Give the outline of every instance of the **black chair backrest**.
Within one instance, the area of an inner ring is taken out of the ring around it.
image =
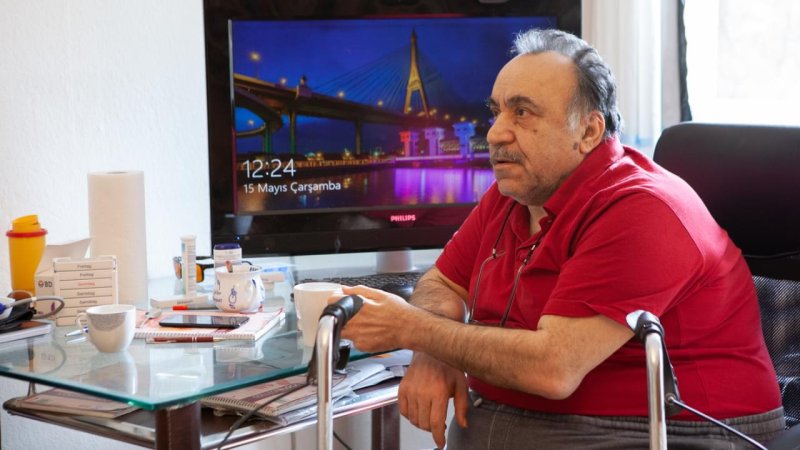
[[[800,423],[800,148],[800,127],[789,127],[710,124],[686,122],[665,129],[655,147],[654,161],[684,179],[697,192],[719,224],[728,231],[731,238],[742,250],[751,269],[759,298],[765,340],[777,372],[788,425]]]

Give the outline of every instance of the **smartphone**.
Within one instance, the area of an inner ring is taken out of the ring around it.
[[[159,321],[159,326],[170,327],[209,328],[237,328],[246,323],[250,318],[242,316],[225,316],[203,315],[190,315],[174,314],[165,317]]]

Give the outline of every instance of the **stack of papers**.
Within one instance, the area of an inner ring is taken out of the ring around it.
[[[213,408],[220,413],[232,412],[244,415],[261,405],[263,405],[255,414],[260,417],[281,424],[286,424],[301,420],[314,412],[316,408],[317,390],[316,385],[306,385],[307,374],[302,374],[260,384],[201,399],[202,406]],[[346,378],[342,375],[334,375],[332,394],[334,399],[339,398],[352,392],[347,384],[342,381]],[[302,409],[312,405],[310,414],[293,418],[293,422],[289,422],[281,416],[293,411]],[[299,388],[287,395],[286,392]]]
[[[403,349],[375,356],[370,359],[380,363],[390,372],[396,377],[402,378],[405,374],[407,369],[410,364],[413,354],[412,350]]]
[[[347,376],[347,380],[353,390],[356,390],[375,385],[385,380],[404,376],[406,368],[410,362],[412,354],[411,350],[400,350],[376,356],[370,358],[352,362],[346,367]]]
[[[307,374],[302,374],[256,385],[205,398],[201,402],[202,406],[210,407],[221,413],[231,412],[245,414],[261,405],[256,415],[264,419],[283,425],[294,423],[314,415],[317,410],[317,387],[313,385],[306,385]],[[374,385],[394,377],[398,367],[403,367],[410,362],[411,352],[406,349],[349,363],[344,374],[334,374],[332,396],[334,400],[354,395],[354,390]],[[300,389],[282,397],[282,395],[294,388]]]
[[[16,406],[26,409],[66,414],[110,418],[115,418],[138,409],[127,404],[62,389],[51,389],[35,395],[14,400]]]

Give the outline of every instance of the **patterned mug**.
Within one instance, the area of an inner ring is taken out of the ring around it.
[[[230,273],[226,267],[215,268],[215,285],[213,293],[214,304],[223,311],[238,312],[254,312],[260,307],[265,297],[265,289],[260,275],[262,268],[257,265],[232,265]]]
[[[111,304],[91,307],[76,316],[76,324],[84,333],[88,334],[89,341],[101,352],[110,353],[121,352],[129,346],[134,337],[136,312],[135,306],[124,304]]]

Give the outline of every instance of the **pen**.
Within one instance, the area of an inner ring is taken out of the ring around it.
[[[76,330],[71,331],[65,334],[65,337],[70,337],[79,335],[83,333],[84,332],[89,332],[88,327],[83,327],[82,331],[80,328]]]
[[[161,309],[155,308],[157,309],[152,309],[146,312],[139,324],[138,323],[137,328],[141,328],[142,327],[152,318],[156,318],[160,316],[162,311]]]
[[[185,304],[181,305],[176,305],[172,307],[172,311],[185,310],[216,310],[218,309],[215,305],[211,304],[205,304],[207,305],[199,304]]]
[[[215,342],[223,340],[222,338],[213,336],[185,336],[183,337],[155,337],[146,339],[146,343],[152,344],[153,343],[206,343]]]
[[[69,340],[66,341],[66,344],[75,344],[87,341],[87,337],[86,336],[82,336],[77,338]]]

